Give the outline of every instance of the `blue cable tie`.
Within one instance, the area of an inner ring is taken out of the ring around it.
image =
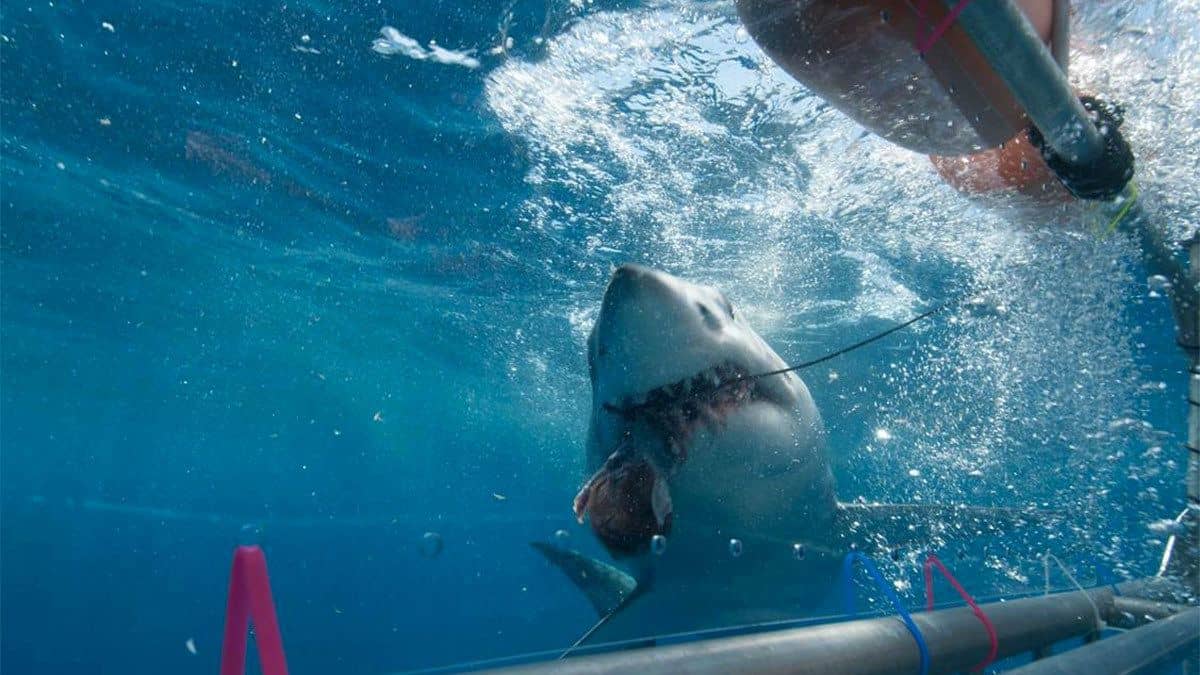
[[[918,627],[893,590],[886,582],[872,560],[860,552],[852,552],[846,555],[843,565],[843,599],[846,612],[851,618],[857,618],[853,580],[853,564],[856,560],[862,563],[878,587],[886,596],[916,642],[920,657],[920,675],[927,675],[930,663],[929,650]]]

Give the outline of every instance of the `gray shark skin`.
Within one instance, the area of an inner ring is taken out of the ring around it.
[[[826,452],[823,422],[806,385],[794,372],[754,379],[752,375],[785,369],[788,364],[757,335],[720,291],[637,265],[623,265],[613,273],[587,346],[593,398],[586,448],[587,480],[573,506],[581,524],[590,519],[593,532],[614,558],[614,565],[564,548],[535,542],[534,547],[588,596],[601,619],[585,639],[611,641],[783,619],[835,609],[840,562],[849,550],[885,548],[945,534],[946,522],[972,535],[1023,524],[1024,511],[950,506],[844,504],[838,501]]]

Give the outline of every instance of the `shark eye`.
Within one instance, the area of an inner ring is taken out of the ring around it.
[[[697,302],[697,306],[703,321],[710,329],[717,330],[721,329],[721,321],[705,303],[701,302]]]

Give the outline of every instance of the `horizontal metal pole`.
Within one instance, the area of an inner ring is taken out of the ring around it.
[[[1071,675],[1079,673],[1122,673],[1127,675],[1155,672],[1162,666],[1200,657],[1200,608],[1191,608],[1186,611],[1107,639],[1038,661],[1009,672],[1015,675]]]
[[[1193,598],[1186,585],[1179,579],[1168,576],[1154,576],[1119,583],[1115,585],[1118,597],[1151,600],[1166,603],[1183,604],[1192,602]]]
[[[1189,606],[1140,598],[1117,596],[1114,599],[1114,611],[1113,616],[1106,618],[1107,623],[1113,626],[1121,628],[1135,628],[1157,620],[1169,617],[1193,609]]]
[[[1035,125],[1058,154],[1073,164],[1086,164],[1100,157],[1104,150],[1104,141],[1050,52],[1034,32],[1032,27],[1011,0],[989,0],[985,2],[971,2],[967,0],[944,0],[949,9],[966,2],[957,21],[1004,82]]]
[[[589,656],[504,669],[494,672],[587,674],[632,672],[649,674],[666,673],[823,673],[854,672],[864,675],[918,672],[920,659],[917,644],[897,617],[887,617],[836,623]],[[997,632],[999,659],[1072,638],[1097,632],[1096,610],[1103,619],[1114,612],[1113,595],[1108,589],[1094,589],[1087,592],[1061,593],[1007,602],[990,603],[982,606]],[[968,670],[987,655],[990,644],[986,631],[969,608],[962,607],[912,615],[929,649],[932,673],[949,673]]]

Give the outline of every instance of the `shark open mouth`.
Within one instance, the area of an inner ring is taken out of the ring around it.
[[[743,369],[733,364],[726,363],[711,368],[689,378],[653,389],[643,397],[627,397],[618,405],[605,403],[605,409],[621,417],[630,427],[641,421],[662,435],[672,469],[687,458],[689,445],[696,431],[703,425],[714,431],[722,426],[726,418],[737,408],[759,398],[758,382]]]
[[[587,515],[596,534],[614,556],[635,554],[645,550],[654,536],[669,534],[673,509],[666,477],[674,474],[687,459],[691,442],[701,425],[717,432],[732,412],[760,397],[760,389],[755,378],[736,365],[724,363],[688,378],[650,390],[643,396],[624,398],[619,405],[604,403],[604,409],[624,420],[622,441],[601,467],[581,489],[575,498],[573,506],[576,517],[581,523]],[[634,429],[649,429],[651,438],[662,438],[659,447],[639,447],[633,443]]]

